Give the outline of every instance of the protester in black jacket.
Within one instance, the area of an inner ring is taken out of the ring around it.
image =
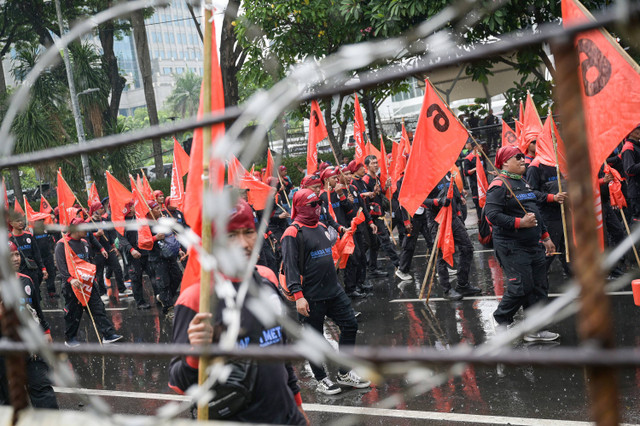
[[[320,210],[319,199],[311,189],[302,189],[294,195],[292,214],[294,222],[285,232],[282,240],[283,264],[287,287],[294,296],[299,317],[302,323],[322,334],[325,317],[331,318],[340,329],[339,345],[342,347],[355,344],[358,325],[351,302],[339,284],[332,256],[331,244],[326,227],[319,220]],[[326,394],[337,394],[342,390],[328,378],[325,369],[321,366],[311,362],[311,367],[318,384],[317,391]],[[337,380],[338,384],[360,388],[367,388],[370,383],[361,379],[356,373],[340,366]],[[299,259],[301,251],[303,258]]]
[[[44,224],[42,219],[34,223],[34,236],[40,252],[43,266],[46,268],[48,277],[46,279],[46,285],[48,294],[50,298],[58,298],[59,294],[57,293],[55,283],[56,271],[54,258],[53,254],[55,246],[55,241],[51,233],[44,229]]]
[[[548,284],[545,263],[545,256],[555,252],[555,247],[546,229],[543,218],[538,209],[536,194],[522,177],[526,170],[524,156],[516,147],[508,146],[499,149],[496,155],[496,167],[502,172],[491,184],[487,192],[487,202],[485,206],[486,217],[493,226],[493,241],[495,252],[507,278],[506,290],[494,314],[495,320],[500,328],[504,328],[511,323],[516,312],[522,307],[526,309],[536,304],[546,302],[548,295]],[[543,330],[525,335],[525,341],[551,341],[559,338],[559,334]]]
[[[100,229],[93,233],[108,255],[106,258],[102,256],[96,256],[94,260],[97,268],[96,273],[96,278],[101,295],[105,295],[107,291],[105,284],[105,266],[107,269],[107,277],[109,278],[112,272],[115,277],[116,286],[111,285],[114,293],[118,291],[120,297],[126,297],[126,288],[124,284],[123,272],[118,259],[115,243],[118,233],[114,230],[104,230]],[[90,206],[89,214],[91,218],[87,220],[87,223],[100,223],[111,220],[103,218],[105,211],[104,207],[99,201]]]
[[[302,425],[307,423],[297,379],[290,362],[260,362],[250,368],[257,368],[255,386],[249,404],[224,419],[241,422]],[[212,316],[208,313],[199,313],[199,286],[193,285],[182,292],[176,303],[173,336],[173,343],[191,344],[195,346],[210,344],[219,340],[221,332],[226,328],[222,320],[223,311],[226,307],[225,299],[220,299],[217,308],[214,328],[210,323]],[[264,326],[252,312],[246,308],[248,302],[255,297],[250,293],[241,310],[240,333],[238,337],[237,346],[241,348],[251,345],[269,346],[286,344],[286,335],[279,325],[268,327]],[[258,237],[256,233],[253,212],[247,201],[240,200],[236,206],[227,226],[230,242],[242,246],[248,258]],[[198,383],[198,357],[174,357],[169,367],[169,386],[181,395],[191,386]],[[283,307],[280,297],[276,291],[276,275],[266,267],[258,266],[253,275],[254,282],[271,290],[269,305]],[[235,290],[242,280],[233,278],[232,283]],[[210,415],[214,414],[210,408]]]
[[[640,221],[640,125],[634,128],[625,139],[621,154],[624,171],[628,179],[628,188],[627,186],[628,195],[627,199],[632,215],[634,221]]]
[[[12,231],[9,235],[9,240],[13,242],[18,248],[21,258],[20,272],[29,276],[32,280],[37,290],[37,296],[41,301],[40,288],[41,281],[48,278],[48,273],[46,268],[42,261],[42,257],[35,238],[30,232],[25,231],[25,221],[23,215],[14,211],[10,215],[10,224],[12,227]]]

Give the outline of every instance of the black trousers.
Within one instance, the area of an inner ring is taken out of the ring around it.
[[[398,246],[402,248],[404,239],[407,233],[406,228],[402,219],[401,211],[393,215],[392,220],[392,230],[397,228],[398,236]]]
[[[46,269],[48,274],[48,278],[46,280],[47,293],[56,293],[55,279],[56,277],[56,270],[54,258],[53,256],[47,256],[42,258],[42,262]]]
[[[367,259],[366,259],[364,235],[365,230],[358,227],[358,230],[353,234],[355,246],[354,251],[348,259],[344,273],[344,281],[346,293],[350,293],[358,289],[358,287],[364,284],[366,277]]]
[[[640,221],[640,197],[629,197],[627,198],[628,204],[628,209],[631,213],[632,215],[632,219],[631,219],[634,223]],[[629,225],[630,225],[631,228],[631,222]]]
[[[33,408],[59,409],[52,383],[49,377],[49,367],[42,359],[36,356],[30,356],[26,361],[27,389]],[[6,372],[5,358],[0,356],[0,405],[11,405],[8,378]]]
[[[548,295],[548,284],[545,266],[546,262],[544,249],[541,244],[532,245],[524,245],[514,241],[496,238],[495,233],[493,238],[495,253],[502,267],[507,280],[505,293],[493,315],[498,324],[510,324],[520,307],[526,309],[540,302],[546,302]]]
[[[176,300],[182,278],[182,272],[179,267],[177,258],[160,258],[150,259],[151,264],[154,274],[154,278],[157,284],[160,299],[165,307],[172,306]]]
[[[455,247],[455,251],[458,255],[457,275],[458,279],[458,287],[464,287],[469,285],[469,276],[473,255],[473,246],[469,237],[466,229],[461,219],[456,214],[452,218],[452,229]],[[447,266],[447,262],[443,259],[441,250],[438,250],[437,264],[436,265],[439,279],[439,283],[444,292],[448,291],[451,287],[449,279],[449,274]],[[435,243],[439,225],[432,214],[427,213],[427,218],[432,239]]]
[[[358,325],[350,300],[342,290],[338,295],[330,299],[318,301],[308,301],[310,309],[310,317],[305,317],[299,314],[298,316],[301,323],[314,329],[322,335],[325,317],[332,319],[340,329],[339,347],[350,346],[355,345]],[[310,363],[315,378],[319,381],[323,379],[327,376],[326,372],[323,366],[312,363]],[[342,375],[346,373],[350,370],[340,366],[339,370]]]
[[[415,252],[415,248],[419,234],[422,234],[430,250],[433,245],[432,238],[429,232],[427,219],[425,213],[414,215],[411,221],[412,227],[411,233],[407,233],[401,245],[402,249],[400,256],[400,263],[399,270],[405,273],[408,273],[411,267],[413,257]]]
[[[571,272],[569,262],[567,264],[565,252],[566,250],[565,245],[564,232],[561,218],[554,219],[544,218],[544,222],[550,237],[556,248],[557,253],[558,252],[562,254],[546,257],[546,271],[548,272],[554,260],[558,258],[562,265],[564,272],[569,276],[571,276]]]
[[[64,318],[65,320],[65,337],[66,341],[76,337],[85,308],[77,299],[73,291],[70,283],[66,282],[64,284],[65,312]],[[87,302],[87,306],[90,310],[99,333],[104,337],[110,336],[114,334],[115,330],[111,321],[106,315],[104,304],[100,298],[99,292],[94,281],[94,286],[89,299]],[[92,324],[91,329],[94,329]]]
[[[97,253],[94,258],[94,261],[96,265],[96,279],[100,295],[106,294],[107,290],[105,285],[104,274],[105,267],[107,267],[107,277],[111,278],[110,272],[115,273],[115,280],[117,284],[117,291],[122,293],[126,290],[124,283],[123,273],[116,254],[113,252],[108,252],[108,258],[104,258],[101,253]],[[112,282],[112,290],[116,291],[114,287]]]
[[[377,228],[377,234],[373,233],[370,227],[368,229],[369,238],[368,251],[368,266],[371,271],[377,269],[377,258],[379,249],[381,246],[395,267],[399,267],[399,257],[392,241],[388,230],[383,219],[380,217],[372,217],[373,221]]]
[[[140,305],[146,302],[144,295],[143,278],[143,272],[149,269],[148,255],[143,255],[137,259],[133,258],[131,255],[127,255],[127,259],[128,273],[131,280],[131,285],[134,299],[138,305]]]
[[[20,273],[24,274],[30,277],[34,285],[36,291],[36,295],[41,302],[42,299],[40,289],[40,284],[42,283],[43,275],[41,270],[37,269],[30,269],[26,268],[20,269]]]

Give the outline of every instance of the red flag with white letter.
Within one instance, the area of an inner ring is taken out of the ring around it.
[[[172,165],[172,172],[170,194],[172,204],[176,206],[180,211],[184,211],[184,201],[185,197],[184,188],[184,184],[182,176],[185,176],[181,169],[176,157],[175,156]]]
[[[71,286],[74,293],[79,302],[82,306],[86,306],[91,294],[96,273],[96,266],[78,257],[76,253],[71,248],[68,242],[68,236],[63,236],[63,242],[65,250],[65,258],[69,274],[73,278],[79,280],[81,284],[81,289]]]
[[[418,122],[401,190],[399,196],[400,203],[412,216],[431,191],[456,161],[468,137],[468,132],[437,94],[435,89],[427,78],[425,88],[425,95]],[[425,167],[428,162],[429,167]]]
[[[311,108],[309,126],[309,135],[307,151],[307,175],[312,175],[317,171],[318,163],[317,144],[329,136],[322,115],[317,99],[311,102]]]

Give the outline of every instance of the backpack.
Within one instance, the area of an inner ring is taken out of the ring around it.
[[[175,237],[174,234],[169,234],[165,236],[164,240],[158,241],[158,245],[161,250],[161,258],[172,258],[178,255],[181,248],[180,244]]]
[[[302,227],[295,222],[290,226],[294,226],[298,231],[298,233],[295,238],[297,243],[298,249],[298,257],[300,278],[301,284],[303,279],[304,259],[304,244],[301,237],[299,238],[302,232]],[[278,286],[280,291],[285,298],[291,302],[295,301],[295,297],[288,288],[284,271],[284,262],[281,262],[279,273]]]

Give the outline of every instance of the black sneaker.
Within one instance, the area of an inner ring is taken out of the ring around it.
[[[147,310],[151,308],[151,305],[149,303],[145,302],[142,303],[137,305],[137,309],[142,310]]]
[[[359,290],[354,290],[354,291],[347,293],[347,296],[353,299],[358,298],[362,298],[366,297],[366,294],[363,294],[358,291]]]
[[[380,270],[381,269],[376,269],[368,272],[368,275],[372,277],[386,277],[388,276],[388,272]]]
[[[458,286],[456,287],[456,291],[463,296],[474,296],[479,294],[483,291],[479,288],[475,286],[469,284],[465,286]]]
[[[463,299],[463,296],[455,290],[456,289],[451,288],[444,293],[443,298],[452,301],[459,301]]]
[[[76,338],[72,338],[66,341],[65,342],[65,346],[72,348],[77,347],[81,344],[80,343]]]
[[[358,288],[361,292],[367,292],[373,289],[373,284],[364,282],[366,283],[362,283]]]
[[[115,334],[111,334],[113,335],[103,337],[103,343],[106,344],[114,343],[122,339],[124,337],[121,335]]]

